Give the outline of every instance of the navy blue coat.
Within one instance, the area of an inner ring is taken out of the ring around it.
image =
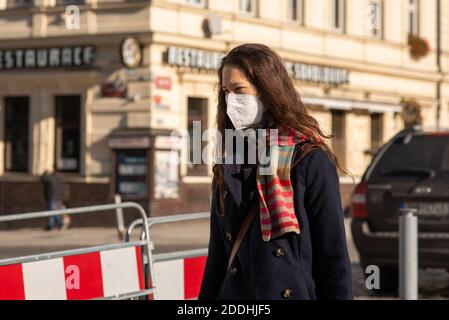
[[[315,149],[306,155],[291,171],[292,184],[294,191],[294,206],[301,230],[301,234],[289,233],[266,242],[262,240],[260,221],[258,215],[253,221],[239,249],[231,269],[227,271],[228,260],[233,242],[241,224],[250,207],[258,198],[256,186],[256,167],[248,167],[232,164],[223,164],[224,173],[227,190],[225,194],[225,217],[218,216],[218,195],[216,190],[212,198],[209,250],[203,279],[198,300],[236,300],[265,299],[269,300],[288,299],[308,300],[323,299],[353,299],[351,263],[348,255],[339,187],[339,180],[335,166],[325,152],[319,149]]]

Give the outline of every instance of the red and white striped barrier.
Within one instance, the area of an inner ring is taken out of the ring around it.
[[[141,250],[139,246],[62,257],[45,260],[0,266],[0,300],[78,300],[108,297],[136,292],[144,290],[144,280]]]
[[[145,289],[141,251],[140,246],[76,255],[25,263],[0,266],[0,300],[81,300],[108,297],[125,294],[134,293]],[[155,262],[154,267],[157,295],[157,300],[185,300],[196,299],[198,296],[205,268],[206,256]]]
[[[204,272],[206,260],[207,256],[199,256],[201,257],[188,258],[156,262],[154,266],[157,300],[189,300],[196,299],[198,296]]]

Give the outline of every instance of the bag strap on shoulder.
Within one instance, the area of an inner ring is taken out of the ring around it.
[[[232,247],[231,252],[229,259],[228,266],[228,271],[229,271],[239,248],[251,224],[255,217],[259,207],[258,205],[259,203],[257,199],[242,223],[235,241]]]

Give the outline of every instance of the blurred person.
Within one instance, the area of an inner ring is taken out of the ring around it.
[[[63,187],[62,182],[60,178],[56,172],[55,167],[52,171],[46,170],[41,177],[41,181],[43,184],[44,197],[47,204],[47,210],[58,210],[58,202],[61,201],[63,193]],[[45,230],[48,231],[52,230],[56,228],[60,228],[65,224],[62,216],[58,215],[48,217],[47,224]]]
[[[279,157],[275,171],[269,175],[259,174],[260,160],[252,165],[245,157],[243,164],[230,163],[222,161],[213,165],[212,197],[209,247],[207,260],[198,300],[268,300],[287,299],[310,300],[320,299],[331,300],[353,300],[352,274],[346,239],[337,168],[346,173],[324,140],[331,137],[324,134],[317,121],[306,110],[279,56],[267,46],[258,44],[244,44],[233,49],[223,58],[219,69],[217,127],[222,136],[222,150],[218,157],[224,159],[229,153],[224,142],[225,129],[244,132],[248,129],[278,129],[278,139],[269,140],[270,145],[279,147]],[[250,146],[248,142],[243,145],[246,153]]]

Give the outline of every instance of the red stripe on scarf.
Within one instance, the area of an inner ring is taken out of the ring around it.
[[[275,212],[280,208],[291,209],[295,208],[294,207],[293,202],[289,203],[285,201],[281,200],[280,200],[267,206],[268,211]]]
[[[282,229],[287,228],[292,226],[296,228],[299,228],[299,224],[291,221],[283,223],[273,226],[272,228],[272,232],[274,233]]]
[[[287,222],[285,223],[284,223],[274,227],[273,226],[271,230],[266,230],[262,231],[262,234],[265,236],[271,237],[272,234],[275,233],[279,232],[282,229],[284,229],[292,226],[298,229],[299,232],[299,224],[297,223],[291,222]]]
[[[266,196],[265,201],[267,202],[269,201],[276,196],[283,197],[288,197],[290,198],[294,196],[293,191],[282,191],[278,189],[276,189],[271,192],[271,193]]]
[[[270,179],[270,181],[263,183],[265,187],[266,191],[275,185],[286,186],[291,186],[291,181],[288,179],[280,179],[276,177],[274,177]]]
[[[264,206],[261,207],[260,210],[261,213],[265,213],[266,214],[272,211],[276,211],[276,209],[280,207],[284,207],[288,209],[292,209],[294,208],[294,204],[284,203],[283,205],[279,205],[276,203],[271,205],[270,205],[266,207]],[[283,212],[282,210],[281,212]]]
[[[273,224],[272,223],[272,221],[277,219],[286,218],[291,218],[295,217],[296,219],[296,215],[286,211],[282,211],[281,213],[275,214],[271,216],[267,219],[261,219],[261,223],[265,225]]]
[[[290,203],[280,200],[273,204],[267,205],[267,207],[269,211],[276,210],[276,208],[283,207],[290,209],[294,208],[294,206],[293,202],[290,202]]]

